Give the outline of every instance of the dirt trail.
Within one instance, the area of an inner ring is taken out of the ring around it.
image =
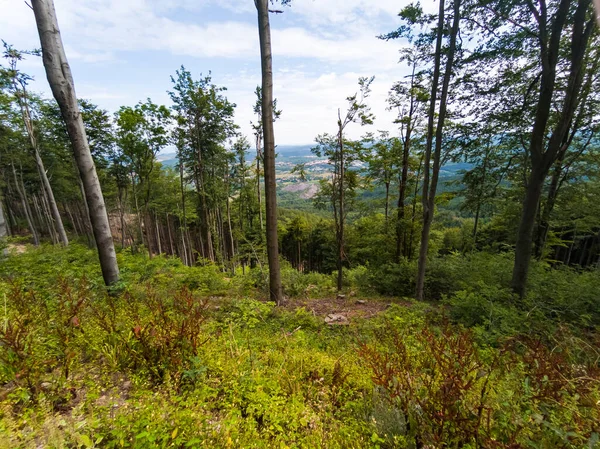
[[[10,243],[7,245],[7,249],[8,253],[13,254],[22,254],[26,252],[28,247],[24,244],[20,244]]]
[[[387,309],[390,305],[390,301],[384,301],[380,299],[360,299],[352,298],[331,298],[309,299],[290,299],[284,306],[285,309],[294,310],[303,307],[308,311],[319,317],[326,317],[332,314],[344,315],[347,319],[358,318],[370,318],[375,316]]]

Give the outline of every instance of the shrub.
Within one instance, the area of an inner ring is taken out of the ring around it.
[[[600,375],[597,367],[579,367],[572,365],[564,354],[549,350],[538,340],[512,340],[500,350],[485,350],[477,347],[471,332],[444,325],[438,333],[430,327],[399,329],[390,324],[376,336],[378,343],[361,345],[360,353],[367,367],[371,370],[374,382],[381,390],[391,409],[396,411],[399,422],[395,429],[410,447],[466,447],[509,448],[526,447],[533,440],[542,447],[581,447],[593,444],[600,418],[600,410],[595,405],[600,398],[598,386]]]

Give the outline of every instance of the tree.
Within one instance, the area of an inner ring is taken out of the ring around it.
[[[84,189],[104,280],[107,285],[113,284],[119,280],[119,271],[106,208],[99,180],[89,146],[75,91],[74,83],[61,38],[53,0],[31,0],[41,44],[44,66],[51,89],[55,98],[58,103],[70,137],[74,156],[77,164]]]
[[[264,151],[264,168],[266,204],[266,216],[267,252],[269,264],[269,282],[270,298],[279,305],[283,302],[283,295],[280,272],[277,227],[277,203],[275,157],[275,141],[273,124],[274,120],[272,60],[271,41],[268,0],[255,0],[255,5],[257,9],[261,60],[262,84],[262,116]],[[288,0],[282,3],[289,3]]]
[[[396,121],[400,126],[400,132],[402,144],[402,156],[399,174],[396,230],[396,262],[400,260],[401,255],[409,256],[409,252],[406,244],[405,229],[405,203],[407,195],[411,149],[413,145],[413,135],[420,127],[425,110],[424,106],[428,98],[428,94],[422,83],[423,74],[417,71],[418,65],[421,61],[421,51],[416,48],[404,51],[402,59],[410,64],[412,69],[408,81],[394,83],[390,92],[388,100],[390,107],[398,109],[398,117]],[[390,39],[386,36],[382,36],[383,39]]]
[[[381,131],[377,137],[371,136],[367,137],[368,148],[362,152],[361,159],[367,164],[366,173],[369,181],[373,181],[377,184],[383,185],[385,189],[384,208],[385,221],[387,230],[389,214],[389,206],[390,188],[391,184],[398,172],[398,162],[397,164],[400,143],[399,139],[390,137],[388,131]]]
[[[362,126],[373,123],[374,118],[366,101],[370,93],[370,86],[374,78],[360,77],[359,82],[359,92],[347,97],[348,107],[343,116],[338,108],[338,129],[335,136],[326,134],[316,138],[317,146],[312,151],[318,156],[326,156],[333,167],[331,182],[322,180],[319,198],[328,198],[331,203],[334,215],[337,250],[337,289],[341,292],[343,281],[343,262],[345,258],[344,243],[344,230],[347,217],[347,197],[349,193],[353,196],[358,183],[358,174],[348,169],[356,156],[356,151],[348,152],[344,132],[349,124],[357,122]]]
[[[181,168],[191,179],[196,187],[198,215],[200,219],[201,242],[200,251],[202,257],[215,262],[219,256],[219,245],[223,243],[223,234],[220,229],[223,222],[221,210],[227,198],[225,174],[229,157],[224,146],[227,139],[236,136],[237,127],[233,121],[234,112],[236,105],[230,102],[223,93],[227,88],[214,86],[210,74],[195,81],[184,66],[176,72],[176,77],[172,77],[173,89],[169,94],[174,103],[173,108],[177,122],[177,144]]]
[[[515,260],[511,284],[513,291],[521,297],[525,295],[533,242],[533,233],[544,183],[550,169],[556,162],[564,145],[568,143],[569,133],[579,103],[581,99],[585,57],[590,49],[590,39],[594,31],[595,20],[591,0],[561,0],[549,3],[544,0],[540,0],[538,9],[533,3],[519,2],[509,5],[502,3],[492,4],[491,9],[498,18],[515,17],[518,21],[497,37],[493,42],[505,49],[502,56],[516,63],[525,60],[533,63],[527,68],[533,68],[523,107],[531,107],[533,117],[526,147],[530,168],[525,190],[515,249]],[[523,48],[519,53],[511,48]]]
[[[121,149],[123,157],[128,163],[139,227],[140,236],[143,240],[142,223],[145,223],[147,237],[146,244],[151,257],[153,249],[150,238],[153,229],[151,217],[148,216],[148,205],[150,200],[152,185],[151,180],[156,164],[156,157],[160,150],[168,144],[167,128],[170,122],[170,112],[168,108],[155,104],[148,98],[145,103],[139,103],[134,107],[121,107],[116,114],[117,133],[117,144]],[[155,234],[156,245],[158,248],[158,240]],[[141,198],[141,209],[139,204]]]

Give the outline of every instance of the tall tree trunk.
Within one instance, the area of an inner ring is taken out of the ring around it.
[[[268,0],[254,0],[258,13],[258,23],[261,54],[262,88],[262,114],[264,149],[264,161],[266,204],[266,216],[267,250],[269,266],[269,280],[270,298],[279,305],[283,302],[283,297],[279,261],[277,222],[277,204],[275,160],[275,144],[273,122],[274,118],[273,101],[272,61],[271,44],[271,39],[268,4]]]
[[[257,173],[256,177],[257,189],[257,193],[258,209],[260,225],[261,233],[262,238],[262,232],[264,228],[263,220],[262,207],[262,202],[260,169],[260,155],[259,140],[257,137],[257,168],[256,166]]]
[[[59,105],[71,142],[74,155],[84,187],[86,196],[86,202],[89,208],[93,231],[98,250],[100,264],[104,280],[107,285],[117,282],[119,278],[119,271],[108,217],[100,184],[90,150],[83,122],[80,113],[71,72],[65,53],[60,33],[54,5],[52,0],[32,0],[32,4],[42,47],[44,65],[49,83],[55,98]]]
[[[435,150],[433,160],[433,168],[431,172],[431,183],[429,169],[433,136],[433,116],[435,112],[435,99],[440,70],[441,48],[441,42],[443,30],[444,14],[444,0],[441,0],[438,24],[434,73],[434,78],[432,84],[432,97],[430,105],[426,155],[425,160],[425,179],[423,189],[423,226],[418,264],[418,270],[416,286],[416,298],[421,301],[424,297],[424,289],[428,247],[431,227],[433,219],[438,178],[441,161],[442,137],[445,118],[449,86],[453,65],[460,19],[460,0],[454,0],[453,11],[454,15],[442,87],[437,125],[435,131]]]
[[[337,288],[338,292],[342,290],[343,284],[343,268],[344,246],[344,224],[345,220],[344,187],[344,155],[343,132],[342,122],[339,108],[338,110],[338,136],[339,158],[338,183],[338,203],[337,226],[337,244],[338,248],[337,271]]]

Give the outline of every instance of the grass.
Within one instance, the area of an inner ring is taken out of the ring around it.
[[[434,305],[383,298],[341,300],[331,296],[328,278],[310,277],[325,282],[291,299],[287,307],[277,308],[261,299],[263,292],[258,272],[226,276],[216,266],[186,267],[175,259],[118,253],[123,281],[108,294],[103,286],[94,251],[75,244],[63,250],[47,246],[11,255],[0,264],[0,294],[6,298],[0,335],[0,447],[71,447],[357,448],[416,447],[420,442],[431,447],[535,447],[595,447],[600,419],[597,365],[571,362],[569,347],[530,351],[537,342],[516,338],[490,344],[473,332],[448,323],[444,310]],[[351,318],[350,326],[326,326],[323,315],[342,310]],[[487,411],[487,423],[472,420],[479,409]]]

